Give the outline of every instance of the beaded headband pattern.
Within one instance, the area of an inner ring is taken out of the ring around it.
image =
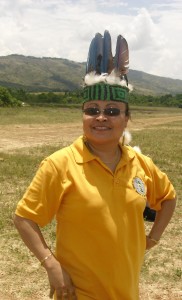
[[[102,83],[97,83],[97,84],[89,86],[84,87],[83,93],[83,97],[85,102],[93,100],[99,100],[118,101],[128,103],[128,92],[127,88],[124,88],[118,85],[113,85]]]
[[[128,94],[131,87],[128,83],[127,75],[129,68],[129,53],[127,41],[120,34],[117,38],[116,48],[116,52],[113,58],[112,53],[111,37],[109,32],[105,31],[103,36],[99,33],[97,33],[91,42],[88,54],[86,69],[86,75],[84,79],[84,85],[83,94],[84,102],[95,100],[99,100],[118,101],[128,103]]]

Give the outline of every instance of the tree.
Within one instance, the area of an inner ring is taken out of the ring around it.
[[[0,87],[0,106],[21,106],[22,104],[21,102],[11,95],[11,94],[8,90],[8,89],[4,87]]]

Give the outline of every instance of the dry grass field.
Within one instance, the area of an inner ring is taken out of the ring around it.
[[[32,178],[40,162],[43,158],[59,148],[71,143],[76,137],[82,134],[81,115],[79,109],[47,108],[29,108],[16,109],[6,108],[0,110],[0,262],[0,300],[47,300],[49,291],[47,278],[44,269],[40,267],[36,259],[26,248],[21,241],[14,227],[12,219],[16,205]],[[140,284],[140,300],[177,300],[182,299],[182,202],[182,151],[181,147],[182,109],[156,108],[133,108],[132,117],[129,126],[133,139],[131,144],[140,146],[144,154],[151,156],[154,161],[171,179],[176,189],[178,196],[178,202],[175,214],[161,240],[160,244],[146,254],[142,270]],[[55,233],[55,224],[54,222],[43,230],[49,245],[54,249]],[[152,224],[145,222],[147,232]]]

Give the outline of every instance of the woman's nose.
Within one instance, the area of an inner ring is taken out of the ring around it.
[[[107,117],[104,113],[104,111],[99,112],[101,113],[95,118],[99,121],[106,121],[107,119]]]

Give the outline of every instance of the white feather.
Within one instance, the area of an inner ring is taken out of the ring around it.
[[[143,153],[142,152],[139,146],[135,146],[132,148],[136,151],[135,152],[139,153]]]
[[[131,140],[132,140],[132,136],[130,132],[127,130],[125,130],[123,134],[124,138],[124,143],[125,145],[130,144]]]
[[[91,72],[87,74],[86,75],[84,79],[84,84],[87,86],[89,86],[102,82],[112,85],[120,85],[120,86],[128,88],[131,92],[133,88],[131,84],[127,85],[126,81],[123,79],[122,80],[116,75],[114,71],[113,70],[110,74],[106,73],[102,73],[101,75],[96,74],[95,72]]]
[[[129,145],[132,140],[132,136],[130,132],[127,130],[125,130],[123,134],[124,140],[124,145]],[[133,148],[135,152],[139,153],[143,153],[142,152],[139,146],[134,146]]]
[[[86,75],[84,79],[84,81],[85,85],[90,86],[101,82],[105,82],[105,77],[106,75],[104,74],[98,75],[94,72],[91,72],[87,74]]]
[[[111,85],[121,85],[121,79],[117,76],[116,76],[114,71],[112,71],[106,78],[106,82]]]

